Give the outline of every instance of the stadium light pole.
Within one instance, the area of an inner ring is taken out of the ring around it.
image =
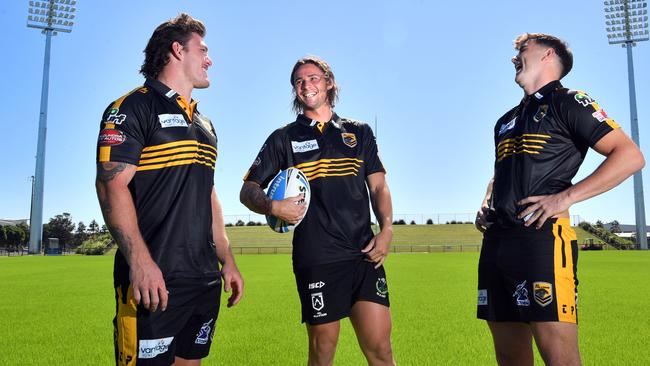
[[[30,235],[29,254],[37,254],[41,252],[42,236],[43,208],[45,151],[47,124],[47,108],[48,102],[51,38],[59,32],[70,33],[74,22],[76,7],[76,0],[50,0],[46,1],[29,1],[27,27],[39,29],[46,37],[41,98],[36,161],[30,219]]]
[[[632,140],[640,147],[636,101],[632,49],[637,42],[649,40],[647,1],[643,0],[604,0],[606,30],[609,44],[621,44],[627,51],[631,128]],[[641,171],[634,174],[634,190],[635,206],[637,247],[644,250],[648,250],[642,175]]]

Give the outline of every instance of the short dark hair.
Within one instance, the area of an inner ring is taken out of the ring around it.
[[[331,82],[333,87],[327,91],[327,98],[330,105],[333,108],[338,100],[338,93],[339,89],[335,81],[335,77],[331,68],[327,62],[320,58],[315,56],[307,56],[298,60],[293,67],[290,78],[290,83],[292,86],[292,92],[294,96],[292,108],[296,113],[303,113],[304,107],[298,98],[296,94],[294,82],[294,75],[299,68],[300,67],[306,64],[312,64],[318,67],[324,74],[325,80]]]
[[[203,38],[206,33],[205,25],[201,21],[196,19],[185,13],[181,13],[175,18],[167,21],[159,25],[154,31],[144,51],[145,59],[139,72],[146,77],[155,79],[160,73],[169,61],[169,55],[172,50],[172,44],[177,41],[184,47],[192,36],[192,33],[196,33]]]
[[[534,40],[538,43],[549,48],[553,48],[556,54],[559,58],[562,66],[562,73],[560,78],[562,78],[568,74],[571,70],[573,65],[573,57],[572,52],[569,48],[567,43],[559,38],[554,36],[542,33],[523,33],[515,39],[514,43],[515,45],[515,49],[519,50],[527,41]]]

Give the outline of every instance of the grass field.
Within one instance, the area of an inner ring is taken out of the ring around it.
[[[474,225],[466,224],[444,224],[440,225],[393,225],[394,234],[392,246],[460,245],[481,244],[482,234],[475,229]],[[243,226],[241,227],[230,227],[226,228],[232,247],[290,247],[293,233],[275,233],[266,226]],[[600,241],[579,227],[574,227],[577,234],[579,243],[583,243],[587,239],[592,238],[596,242]]]
[[[111,278],[112,256],[88,257],[82,256],[40,257],[0,257],[0,365],[109,365],[113,363],[112,326],[114,303]],[[396,360],[401,365],[480,365],[495,364],[488,330],[483,322],[475,319],[477,253],[443,253],[419,254],[400,253],[391,255],[386,265],[388,275],[393,317],[393,343]],[[306,358],[306,336],[304,327],[299,321],[299,309],[289,255],[243,255],[237,259],[246,281],[246,292],[242,303],[234,308],[222,307],[211,355],[203,365],[304,365]],[[580,252],[580,343],[584,365],[647,365],[650,361],[650,352],[647,344],[650,322],[646,309],[650,300],[650,284],[647,280],[650,263],[650,253],[634,251]],[[364,361],[348,321],[344,321],[335,365],[363,365]]]

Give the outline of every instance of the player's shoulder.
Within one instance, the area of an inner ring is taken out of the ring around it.
[[[347,130],[355,130],[360,131],[370,129],[369,125],[365,122],[347,117],[339,117],[338,121],[337,121],[341,126]]]
[[[149,105],[151,100],[154,96],[153,90],[149,87],[145,85],[140,85],[123,94],[118,98],[113,101],[109,104],[109,109],[129,109],[140,108],[144,105]]]
[[[566,107],[570,108],[575,107],[586,107],[591,104],[595,102],[595,101],[586,91],[578,89],[572,89],[564,87],[556,89],[553,95],[554,102],[561,107]]]

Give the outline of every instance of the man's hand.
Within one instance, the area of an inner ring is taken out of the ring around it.
[[[153,260],[148,259],[140,262],[131,263],[130,268],[130,279],[134,298],[137,304],[141,302],[145,309],[154,312],[158,309],[165,311],[167,307],[168,299],[168,292],[161,272],[159,268]]]
[[[376,263],[375,269],[380,267],[384,262],[389,252],[390,244],[392,240],[392,230],[383,230],[371,239],[366,247],[361,250],[366,256],[369,261]]]
[[[519,201],[518,205],[524,206],[528,205],[518,216],[519,219],[524,219],[525,221],[524,225],[529,226],[536,222],[535,228],[540,229],[546,220],[560,213],[567,211],[572,204],[569,199],[566,191],[555,194],[540,196],[531,196]]]
[[[477,213],[475,221],[475,227],[482,233],[484,233],[487,229],[492,223],[491,223],[487,221],[487,217],[489,210],[490,209],[486,206],[482,206]]]
[[[228,300],[227,306],[231,307],[237,304],[240,300],[243,295],[244,282],[242,277],[237,267],[234,263],[228,262],[222,266],[221,272],[224,282],[224,291],[228,293],[232,290],[232,293]]]
[[[304,193],[296,196],[287,198],[283,200],[276,200],[272,201],[271,211],[271,215],[277,217],[290,224],[294,224],[300,221],[304,217],[306,210],[304,199]]]

